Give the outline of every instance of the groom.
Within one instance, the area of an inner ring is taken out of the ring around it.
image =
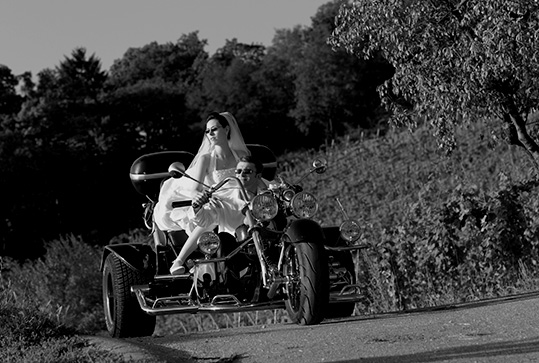
[[[267,185],[261,177],[263,168],[263,164],[258,160],[251,156],[242,156],[236,166],[235,175],[241,181],[245,188],[251,199],[263,190],[267,189]],[[224,208],[217,203],[213,203],[211,195],[206,191],[202,191],[195,196],[192,203],[196,207],[191,207],[188,214],[195,224],[202,226],[207,226],[215,223],[220,218],[219,209]],[[241,210],[245,202],[238,194],[238,204],[233,207],[238,213],[237,217],[243,219],[243,215]],[[236,224],[240,225],[241,221]]]

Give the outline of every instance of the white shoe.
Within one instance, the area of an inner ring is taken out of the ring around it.
[[[181,261],[176,260],[171,267],[170,270],[169,269],[171,275],[178,275],[185,274],[186,269],[185,268],[181,262]]]

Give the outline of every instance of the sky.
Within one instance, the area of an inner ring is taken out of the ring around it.
[[[270,45],[277,29],[291,29],[297,25],[309,26],[319,7],[332,0],[0,0],[0,63],[10,68],[15,76],[30,70],[34,76],[44,68],[54,68],[77,47],[85,47],[87,56],[94,55],[101,60],[103,70],[109,70],[114,60],[121,58],[128,48],[139,48],[154,41],[160,44],[175,43],[182,35],[199,30],[198,37],[209,41],[206,49],[210,54],[225,45],[226,40],[237,39],[239,43]]]

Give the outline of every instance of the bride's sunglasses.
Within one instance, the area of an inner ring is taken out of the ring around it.
[[[209,134],[213,132],[215,132],[221,127],[214,127],[210,129],[206,129],[205,132],[207,134]]]

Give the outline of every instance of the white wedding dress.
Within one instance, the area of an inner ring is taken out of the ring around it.
[[[196,183],[185,177],[177,179],[169,178],[162,184],[158,202],[154,209],[154,221],[162,231],[183,230],[189,235],[196,226],[207,227],[218,225],[220,231],[234,233],[235,229],[242,223],[244,217],[241,211],[245,203],[241,197],[240,189],[236,181],[230,181],[212,195],[211,202],[204,205],[200,211],[195,215],[192,207],[172,208],[172,202],[192,199],[197,194]],[[203,142],[193,161],[186,171],[187,175],[193,169],[203,153],[207,153],[211,155],[208,171],[203,181],[207,186],[213,186],[225,178],[234,175],[235,168],[216,170],[216,159],[213,155],[213,151],[205,136]],[[222,113],[227,119],[231,128],[229,144],[237,162],[241,156],[251,154],[244,142],[234,117],[228,113]]]

